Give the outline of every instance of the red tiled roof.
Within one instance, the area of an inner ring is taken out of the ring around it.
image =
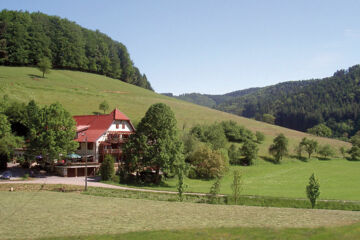
[[[117,109],[114,109],[110,114],[98,115],[86,115],[72,116],[76,122],[78,139],[74,139],[79,142],[85,142],[86,140],[89,142],[95,142],[100,136],[106,132],[111,125],[114,120],[124,120],[129,122],[132,127],[130,120],[127,116]]]

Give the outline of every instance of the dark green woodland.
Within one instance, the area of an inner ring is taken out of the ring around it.
[[[74,22],[55,16],[51,16],[38,12],[31,13],[27,12],[2,10],[0,13],[0,64],[10,66],[35,66],[44,58],[50,58],[53,68],[60,69],[66,69],[90,72],[105,75],[135,85],[152,90],[152,88],[145,74],[141,74],[139,70],[132,61],[126,48],[122,43],[112,40],[111,38],[97,30],[95,31],[89,30],[80,26]]]

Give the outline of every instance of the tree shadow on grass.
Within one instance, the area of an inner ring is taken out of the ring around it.
[[[95,111],[92,113],[95,115],[102,115],[103,113]]]
[[[299,160],[303,162],[308,162],[308,158],[301,156],[301,157],[297,155],[290,155],[288,156],[292,159]]]
[[[346,157],[345,159],[349,161],[353,161],[356,162],[360,161],[360,160],[351,158],[352,157]]]
[[[41,80],[39,78],[43,79],[42,78],[42,76],[33,74],[28,74],[28,76],[34,80]]]
[[[269,162],[275,164],[279,164],[274,158],[266,156],[259,156],[260,158],[267,162]]]
[[[330,161],[331,159],[332,158],[324,157],[318,157],[317,156],[318,160],[325,161]]]

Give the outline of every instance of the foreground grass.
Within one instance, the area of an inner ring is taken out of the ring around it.
[[[2,192],[0,194],[2,209],[0,213],[0,236],[4,239],[27,239],[60,237],[107,234],[117,234],[129,232],[160,230],[179,230],[197,228],[242,227],[275,228],[304,228],[337,226],[357,223],[360,219],[360,212],[344,211],[316,210],[280,208],[270,208],[186,203],[115,198],[109,197],[105,198],[74,193],[62,193],[41,191],[35,192]]]
[[[102,197],[121,198],[146,199],[149,200],[175,202],[179,201],[178,195],[174,194],[153,192],[145,192],[130,190],[113,189],[96,187],[89,187],[87,192],[84,192],[82,186],[71,185],[53,184],[39,185],[41,184],[15,184],[0,184],[0,191],[8,191],[12,188],[16,191],[34,192],[43,191],[68,192],[73,192]],[[241,195],[237,205],[269,207],[290,208],[297,208],[310,209],[311,205],[307,199],[280,198],[276,197],[252,196]],[[350,201],[328,200],[319,200],[314,208],[318,209],[339,210],[360,211],[360,201]],[[210,199],[208,195],[200,195],[188,194],[184,196],[184,202],[193,203],[208,203]],[[218,196],[213,204],[231,205],[235,204],[231,196],[226,195],[224,196]]]
[[[233,170],[240,170],[243,175],[243,190],[242,194],[247,195],[293,198],[306,198],[305,187],[308,183],[309,176],[313,173],[319,178],[320,184],[320,199],[355,200],[360,200],[360,191],[357,191],[360,180],[360,162],[352,161],[348,161],[344,159],[334,159],[327,161],[312,159],[307,162],[291,159],[287,159],[281,164],[273,164],[260,159],[254,166],[249,166],[245,167],[239,166],[231,166],[229,171],[221,181],[221,194],[232,194],[231,186],[233,178],[232,174]],[[208,193],[213,181],[190,179],[185,179],[185,183],[189,186],[185,191],[193,192]],[[176,191],[177,178],[165,180],[165,184],[158,186],[147,186],[123,184],[118,184],[118,179],[114,182],[106,182],[117,185],[131,187],[139,187],[151,189]]]
[[[84,239],[91,240],[126,240],[124,239],[141,240],[145,239],[152,240],[167,240],[171,239],[182,240],[186,240],[190,239],[197,240],[206,240],[210,239],[217,240],[217,239],[221,240],[225,239],[229,240],[242,239],[252,240],[259,239],[278,239],[309,240],[313,239],[319,240],[338,239],[347,240],[360,239],[360,224],[354,224],[354,225],[332,228],[299,229],[290,228],[286,229],[258,228],[243,227],[235,228],[221,228],[199,229],[190,229],[167,231],[158,231],[136,232],[112,235],[99,235],[83,236],[54,238],[45,238],[40,240],[55,240],[59,239],[70,240],[80,240]]]

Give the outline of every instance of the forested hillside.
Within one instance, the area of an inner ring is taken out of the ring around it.
[[[113,40],[103,33],[86,29],[71,21],[55,16],[49,16],[40,12],[32,13],[27,12],[2,10],[0,13],[0,64],[11,66],[34,66],[44,57],[50,58],[53,68],[77,70],[101,74],[124,81],[128,83],[152,90],[151,86],[145,74],[141,74],[138,68],[133,63],[125,46],[121,43]]]
[[[201,95],[216,102],[212,107],[216,109],[267,122],[272,121],[277,125],[301,131],[306,131],[311,128],[320,126],[320,130],[327,126],[331,131],[324,136],[340,138],[346,139],[360,130],[360,88],[359,84],[360,76],[360,65],[356,65],[346,70],[340,70],[334,73],[332,77],[321,79],[302,81],[296,81],[286,82],[267,87],[256,89],[251,89],[238,91],[223,95]],[[185,101],[192,94],[178,96]],[[315,134],[319,133],[319,128],[312,129]],[[192,102],[200,104],[194,97]],[[197,100],[201,97],[197,95]]]

